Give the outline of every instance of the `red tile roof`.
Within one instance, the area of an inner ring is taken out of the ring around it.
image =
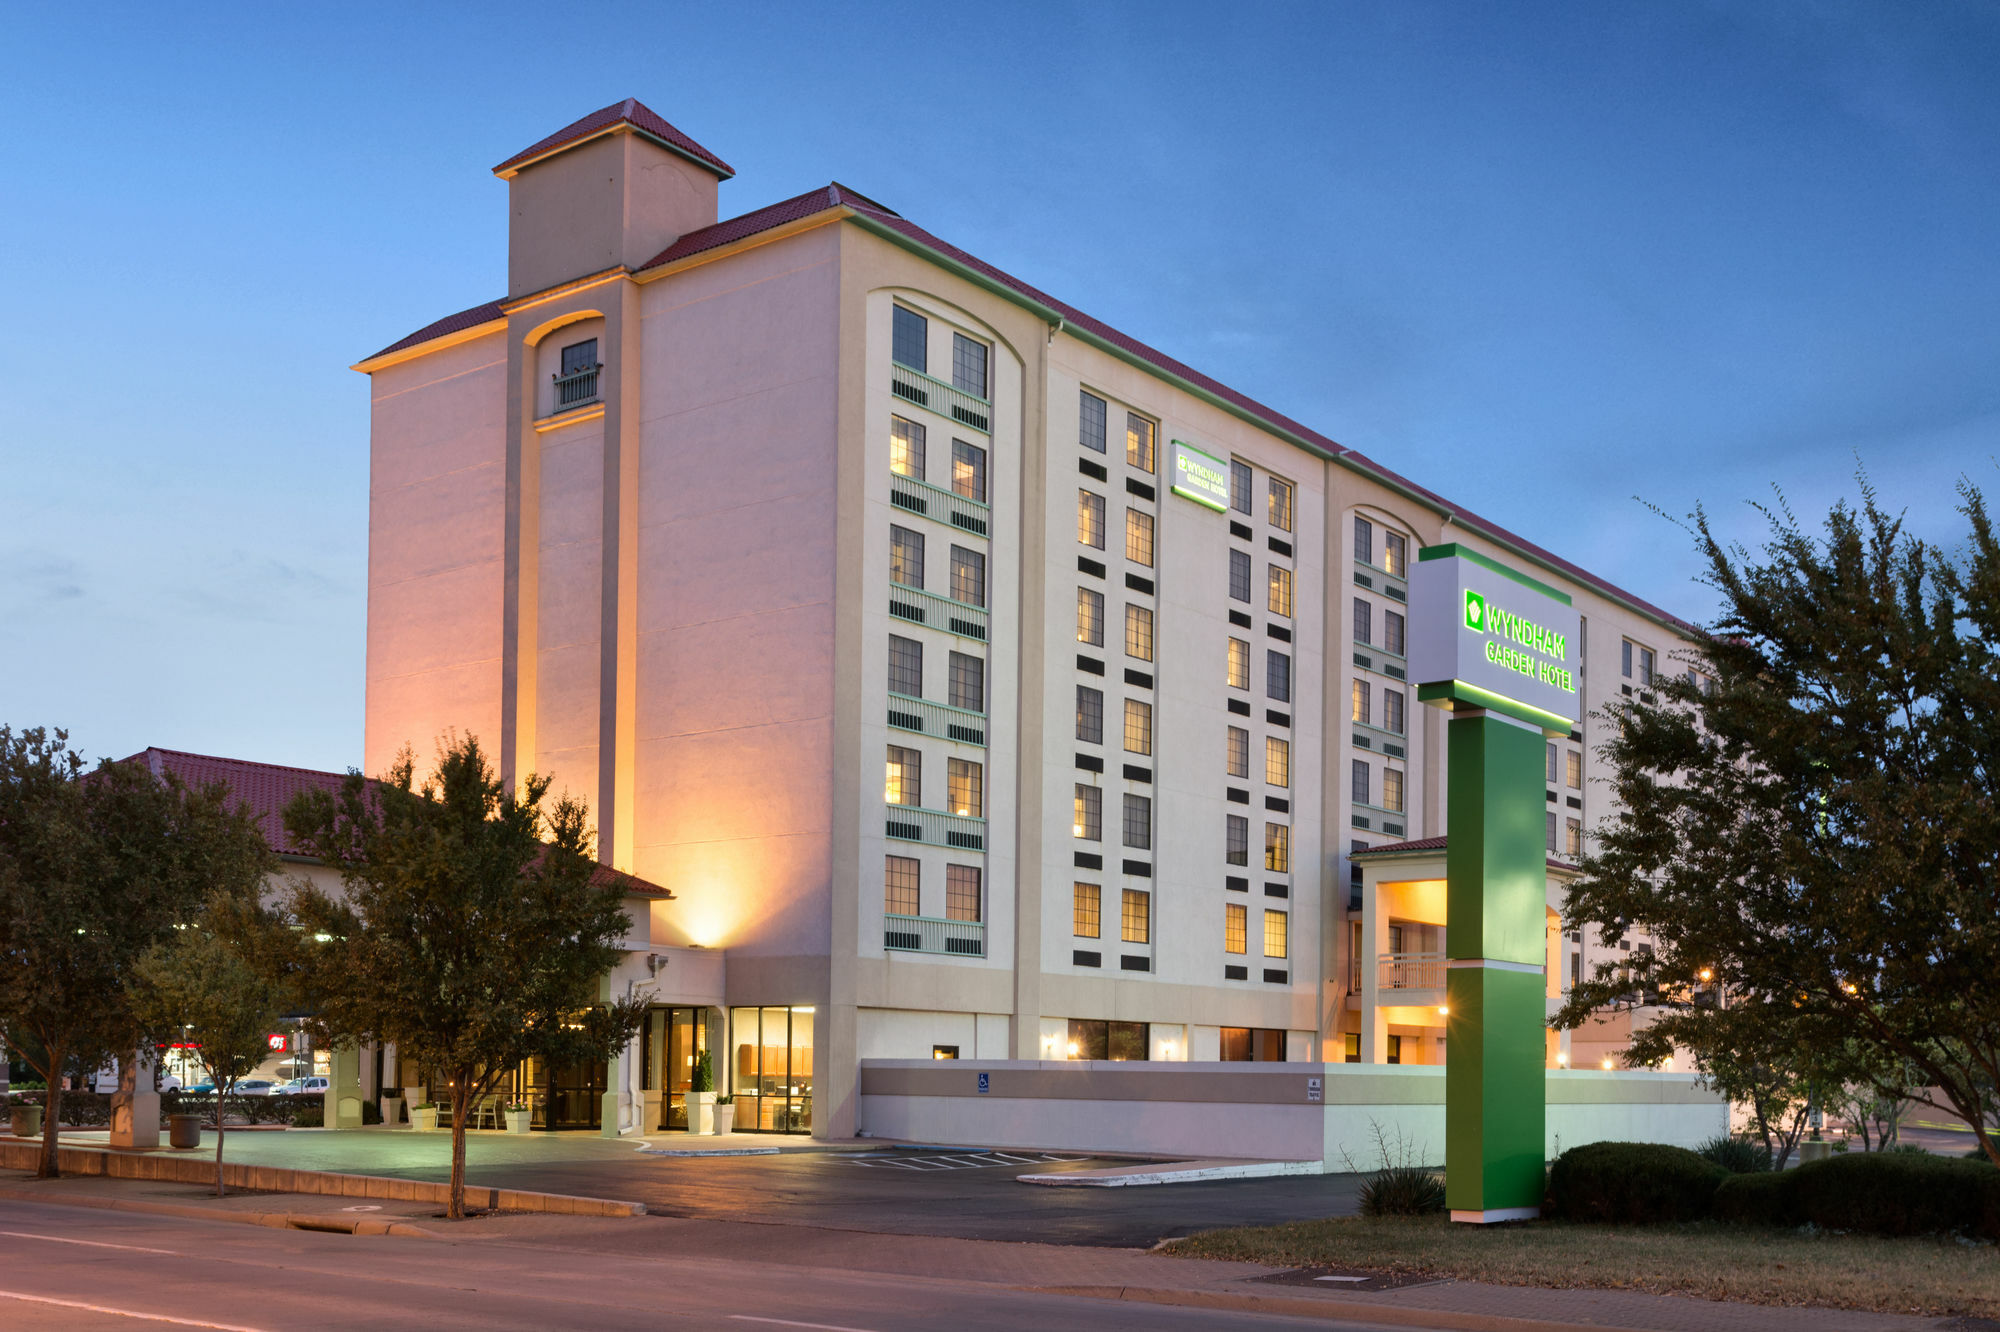
[[[494,168],[496,174],[504,173],[566,145],[592,137],[617,124],[627,124],[714,172],[723,180],[733,177],[735,172],[728,164],[637,100],[628,98],[582,118],[514,155]]]
[[[372,359],[505,317],[500,301],[495,300],[442,318],[391,344],[367,359]]]
[[[337,794],[347,775],[149,747],[123,761],[144,763],[156,777],[171,773],[190,786],[221,783],[228,787],[231,802],[248,807],[273,851],[280,855],[312,860],[310,852],[292,840],[284,827],[283,810],[299,793],[317,789]],[[630,895],[672,899],[670,890],[600,864],[592,875],[593,885],[619,884]]]
[[[1440,836],[1378,845],[1351,854],[1350,858],[1363,859],[1377,855],[1444,851],[1447,846],[1447,837]],[[1578,867],[1573,864],[1548,857],[1546,864],[1548,868],[1573,873]]]
[[[732,243],[842,205],[863,209],[885,218],[900,218],[894,212],[868,198],[837,183],[822,187],[738,217],[725,220],[683,235],[658,255],[640,266],[637,271],[643,271]]]

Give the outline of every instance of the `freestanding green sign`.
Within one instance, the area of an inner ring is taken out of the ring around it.
[[[1496,1222],[1538,1215],[1544,1179],[1546,970],[1544,737],[1569,734],[1578,717],[1579,617],[1565,594],[1466,547],[1450,544],[1420,549],[1410,586],[1410,673],[1420,700],[1447,710],[1447,1061],[1446,1194],[1453,1221]]]

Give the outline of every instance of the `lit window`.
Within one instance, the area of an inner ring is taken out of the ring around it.
[[[1226,815],[1226,863],[1238,866],[1248,866],[1248,832],[1249,822],[1246,816]]]
[[[893,583],[917,589],[924,587],[924,538],[922,534],[897,526],[891,526],[891,556],[890,575]]]
[[[1264,913],[1264,957],[1284,959],[1288,954],[1288,917],[1285,911],[1267,909]]]
[[[986,449],[956,438],[953,442],[953,491],[962,497],[982,503],[987,502]]]
[[[1400,577],[1407,576],[1407,542],[1403,535],[1392,533],[1384,533],[1384,568],[1388,573]]]
[[[891,692],[915,698],[922,698],[922,643],[890,634],[889,641],[888,687]]]
[[[954,545],[951,550],[951,594],[954,599],[969,606],[984,607],[986,603],[985,555]]]
[[[1372,645],[1373,634],[1372,627],[1372,606],[1365,598],[1355,597],[1352,602],[1352,629],[1354,641],[1358,645]]]
[[[1101,453],[1106,453],[1106,435],[1107,405],[1104,400],[1085,391],[1080,393],[1080,412],[1079,441],[1082,447]]]
[[[1099,938],[1101,930],[1101,889],[1100,885],[1077,882],[1073,884],[1073,932],[1077,937]]]
[[[1143,661],[1152,661],[1154,652],[1153,623],[1153,613],[1149,608],[1129,604],[1126,608],[1126,623],[1125,648],[1127,655]]]
[[[1127,464],[1145,473],[1152,473],[1155,469],[1155,428],[1153,423],[1132,413],[1128,413],[1127,430]]]
[[[1227,684],[1232,688],[1248,690],[1249,686],[1249,645],[1245,641],[1232,638],[1228,640],[1227,665]]]
[[[1073,833],[1075,837],[1085,840],[1101,841],[1101,791],[1096,787],[1079,783],[1075,785]]]
[[[889,915],[920,916],[920,862],[914,858],[888,855],[885,862],[884,910]]]
[[[1225,905],[1225,951],[1230,954],[1244,954],[1247,950],[1247,907],[1241,904],[1230,903]]]
[[[921,806],[921,755],[917,749],[891,745],[887,747],[887,771],[885,798],[888,804],[914,807]]]
[[[1406,655],[1406,622],[1403,614],[1385,609],[1383,626],[1384,632],[1383,650],[1398,656]]]
[[[1352,788],[1351,798],[1355,803],[1372,804],[1371,793],[1370,766],[1365,760],[1354,759],[1351,766]]]
[[[1567,753],[1567,786],[1572,789],[1581,789],[1582,780],[1583,757],[1580,751],[1572,750]]]
[[[1122,891],[1121,942],[1144,944],[1150,941],[1150,894],[1144,891],[1127,888]]]
[[[1155,519],[1151,514],[1135,509],[1128,509],[1126,528],[1126,556],[1129,561],[1150,568],[1154,562]]]
[[[988,397],[988,347],[983,343],[954,332],[953,359],[953,386],[961,391],[982,399]]]
[[[1124,705],[1124,747],[1127,752],[1143,755],[1150,755],[1152,751],[1152,705],[1143,701],[1128,699]]]
[[[1079,587],[1077,597],[1077,638],[1080,643],[1099,646],[1103,645],[1103,628],[1104,600],[1102,594],[1090,589]]]
[[[1403,771],[1385,766],[1383,773],[1383,796],[1382,807],[1390,811],[1400,813],[1404,811],[1404,787],[1405,775]]]
[[[1368,681],[1357,679],[1352,682],[1352,698],[1351,719],[1355,724],[1372,725],[1372,688]]]
[[[1249,734],[1246,729],[1230,726],[1227,730],[1227,776],[1247,778],[1249,758]]]
[[[1365,564],[1374,564],[1374,526],[1368,519],[1357,516],[1354,520],[1354,540],[1353,553],[1356,561]]]
[[[920,372],[927,372],[927,352],[928,320],[912,311],[899,305],[894,307],[893,321],[892,356],[896,362]]]
[[[1105,502],[1103,497],[1087,490],[1079,490],[1077,528],[1079,543],[1095,549],[1103,549],[1105,542]]]
[[[1103,731],[1103,695],[1101,691],[1091,687],[1079,685],[1077,689],[1076,735],[1078,741],[1093,744],[1101,744]]]
[[[984,713],[984,663],[982,659],[953,651],[949,658],[948,703],[952,706],[974,712]]]
[[[1131,849],[1150,850],[1152,842],[1151,801],[1149,797],[1126,792],[1123,798],[1123,845]]]
[[[963,817],[983,817],[983,767],[977,762],[955,758],[948,760],[948,799],[950,812]]]
[[[1236,549],[1230,549],[1229,595],[1231,599],[1247,603],[1251,602],[1251,594],[1253,562],[1249,553]]]
[[[981,871],[976,867],[949,864],[946,869],[946,919],[975,922],[982,919]]]
[[[1291,674],[1291,661],[1288,654],[1275,651],[1267,651],[1267,695],[1272,701],[1290,702]]]
[[[1289,742],[1279,737],[1266,737],[1266,784],[1278,787],[1289,787],[1290,748]]]
[[[1268,521],[1282,531],[1290,532],[1293,528],[1293,500],[1294,492],[1292,484],[1274,477],[1269,480],[1268,509]]]
[[[1384,713],[1384,728],[1394,734],[1403,734],[1405,730],[1405,698],[1402,691],[1393,689],[1385,689],[1383,693]]]
[[[1289,826],[1267,822],[1266,829],[1265,867],[1268,871],[1279,873],[1289,873]]]
[[[1293,576],[1290,570],[1274,565],[1269,567],[1268,590],[1268,609],[1272,614],[1289,617],[1293,614]]]
[[[892,417],[891,432],[891,464],[893,472],[918,480],[925,479],[925,430],[922,425],[899,417]]]
[[[1565,838],[1566,853],[1570,858],[1575,859],[1581,855],[1581,824],[1579,820],[1572,818],[1565,821],[1566,839]]]

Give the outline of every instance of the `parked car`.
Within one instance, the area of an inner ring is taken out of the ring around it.
[[[329,1078],[321,1076],[294,1078],[272,1089],[269,1094],[273,1096],[308,1094],[323,1094],[329,1089]]]
[[[212,1080],[206,1079],[182,1089],[184,1094],[205,1095],[213,1095],[216,1089]]]
[[[273,1094],[276,1084],[268,1079],[247,1079],[235,1083],[234,1093],[243,1096],[267,1096]]]

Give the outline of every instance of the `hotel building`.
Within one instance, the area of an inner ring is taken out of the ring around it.
[[[719,1090],[736,1092],[739,1127],[854,1133],[865,1059],[1440,1062],[1444,714],[1417,703],[1404,675],[1406,578],[1419,546],[1456,541],[1567,591],[1582,613],[1584,714],[1648,684],[1683,632],[1674,617],[1357,452],[955,247],[876,200],[836,183],[721,221],[727,163],[642,105],[629,100],[584,118],[499,164],[511,209],[506,294],[427,325],[357,365],[373,381],[365,770],[453,728],[478,734],[513,778],[540,771],[591,805],[606,863],[672,891],[649,911],[664,1016],[635,1060],[653,1103],[668,1106],[689,1041],[714,1051]],[[1590,825],[1608,812],[1590,722],[1546,751],[1550,906]],[[1561,936],[1550,918],[1552,1004],[1595,941]],[[675,997],[676,960],[700,956],[705,994]],[[1618,1047],[1620,1027],[1577,1035],[1577,1063]],[[668,1022],[688,1024],[678,1057],[665,1052]]]

